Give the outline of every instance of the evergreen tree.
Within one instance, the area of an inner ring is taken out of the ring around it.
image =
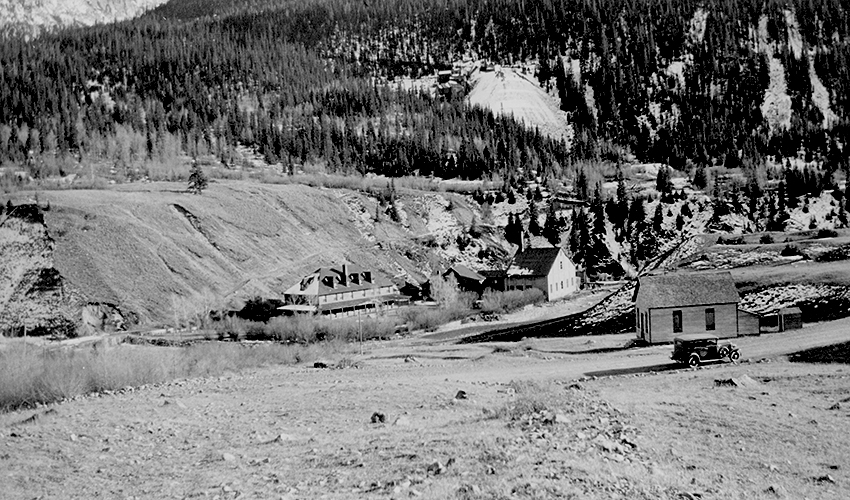
[[[643,198],[637,197],[632,200],[630,207],[628,221],[629,219],[629,234],[634,235],[639,227],[645,223],[646,217],[646,213]]]
[[[593,215],[593,234],[601,237],[606,234],[605,217],[604,203],[600,187],[599,188],[598,184],[590,208]]]
[[[693,183],[696,188],[701,190],[705,189],[708,185],[708,173],[703,164],[699,164],[696,168],[694,176]]]
[[[655,232],[659,234],[662,232],[663,226],[664,217],[662,205],[660,201],[656,207],[653,217],[652,227]]]
[[[671,192],[673,188],[671,177],[670,169],[666,166],[661,166],[658,171],[656,179],[656,187],[657,191],[663,195],[665,195]]]
[[[550,204],[546,216],[544,227],[541,234],[554,246],[560,246],[561,234],[563,230],[563,220],[558,217],[554,204]]]
[[[581,248],[580,227],[581,221],[579,216],[580,210],[574,210],[572,213],[569,237],[569,249],[575,261],[579,262],[579,253]]]
[[[539,214],[538,209],[535,202],[531,201],[529,204],[529,215],[530,219],[529,223],[528,230],[531,234],[535,236],[539,236],[541,232],[541,228],[539,224]]]
[[[576,193],[578,197],[583,200],[587,200],[589,197],[589,181],[586,172],[582,167],[578,173],[576,183]]]
[[[200,166],[197,161],[193,160],[188,181],[188,189],[191,193],[199,195],[207,188],[209,182],[207,177]]]

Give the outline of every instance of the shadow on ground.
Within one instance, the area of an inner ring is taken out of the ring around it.
[[[810,363],[831,363],[850,364],[850,341],[844,343],[823,347],[808,349],[794,353],[788,356],[788,359],[793,362]]]
[[[628,375],[653,372],[661,372],[682,369],[684,365],[673,363],[665,363],[656,365],[633,367],[618,369],[605,370],[586,372],[584,376],[593,377]]]

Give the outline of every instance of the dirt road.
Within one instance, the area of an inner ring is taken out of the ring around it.
[[[401,498],[564,498],[677,498],[690,487],[688,473],[677,461],[641,452],[645,442],[628,437],[637,424],[589,391],[545,392],[522,409],[523,384],[553,381],[565,388],[577,377],[668,370],[669,346],[619,350],[627,335],[605,337],[531,340],[515,344],[462,345],[431,344],[414,339],[368,346],[360,369],[322,370],[309,367],[271,367],[227,377],[181,381],[122,394],[102,395],[28,411],[0,415],[0,498]],[[850,340],[850,319],[764,337],[738,339],[745,358],[759,358]],[[538,426],[544,407],[564,413],[557,418],[570,424]],[[611,438],[634,442],[634,452],[610,443]],[[717,369],[675,373],[709,374],[737,368],[727,365]],[[736,495],[706,494],[702,498],[730,498]],[[466,398],[455,397],[461,389]]]

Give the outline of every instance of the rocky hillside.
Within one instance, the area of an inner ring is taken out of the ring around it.
[[[276,298],[297,279],[318,267],[346,261],[377,269],[390,278],[422,280],[450,262],[461,261],[481,267],[480,255],[493,261],[508,255],[507,244],[499,231],[478,223],[473,238],[469,227],[482,215],[461,195],[424,192],[398,192],[394,219],[390,206],[381,207],[376,198],[359,192],[292,185],[265,185],[243,182],[217,182],[200,196],[185,193],[183,184],[136,184],[106,191],[55,191],[39,194],[38,207],[23,204],[29,195],[20,195],[13,200],[16,212],[31,214],[23,219],[14,213],[0,229],[0,252],[4,257],[0,277],[0,329],[21,328],[23,318],[29,318],[28,329],[53,327],[56,322],[84,327],[81,333],[94,329],[130,328],[137,324],[184,325],[213,308],[240,308],[245,299],[257,295]]]
[[[0,33],[12,34],[33,35],[47,29],[76,26],[87,26],[125,20],[135,17],[166,2],[166,0],[0,0]]]

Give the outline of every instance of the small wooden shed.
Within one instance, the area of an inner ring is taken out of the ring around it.
[[[757,314],[746,310],[738,309],[738,335],[758,335],[761,331],[761,317]]]
[[[787,307],[779,310],[778,315],[779,331],[785,331],[789,330],[800,329],[803,327],[802,312],[800,308],[796,307]]]

